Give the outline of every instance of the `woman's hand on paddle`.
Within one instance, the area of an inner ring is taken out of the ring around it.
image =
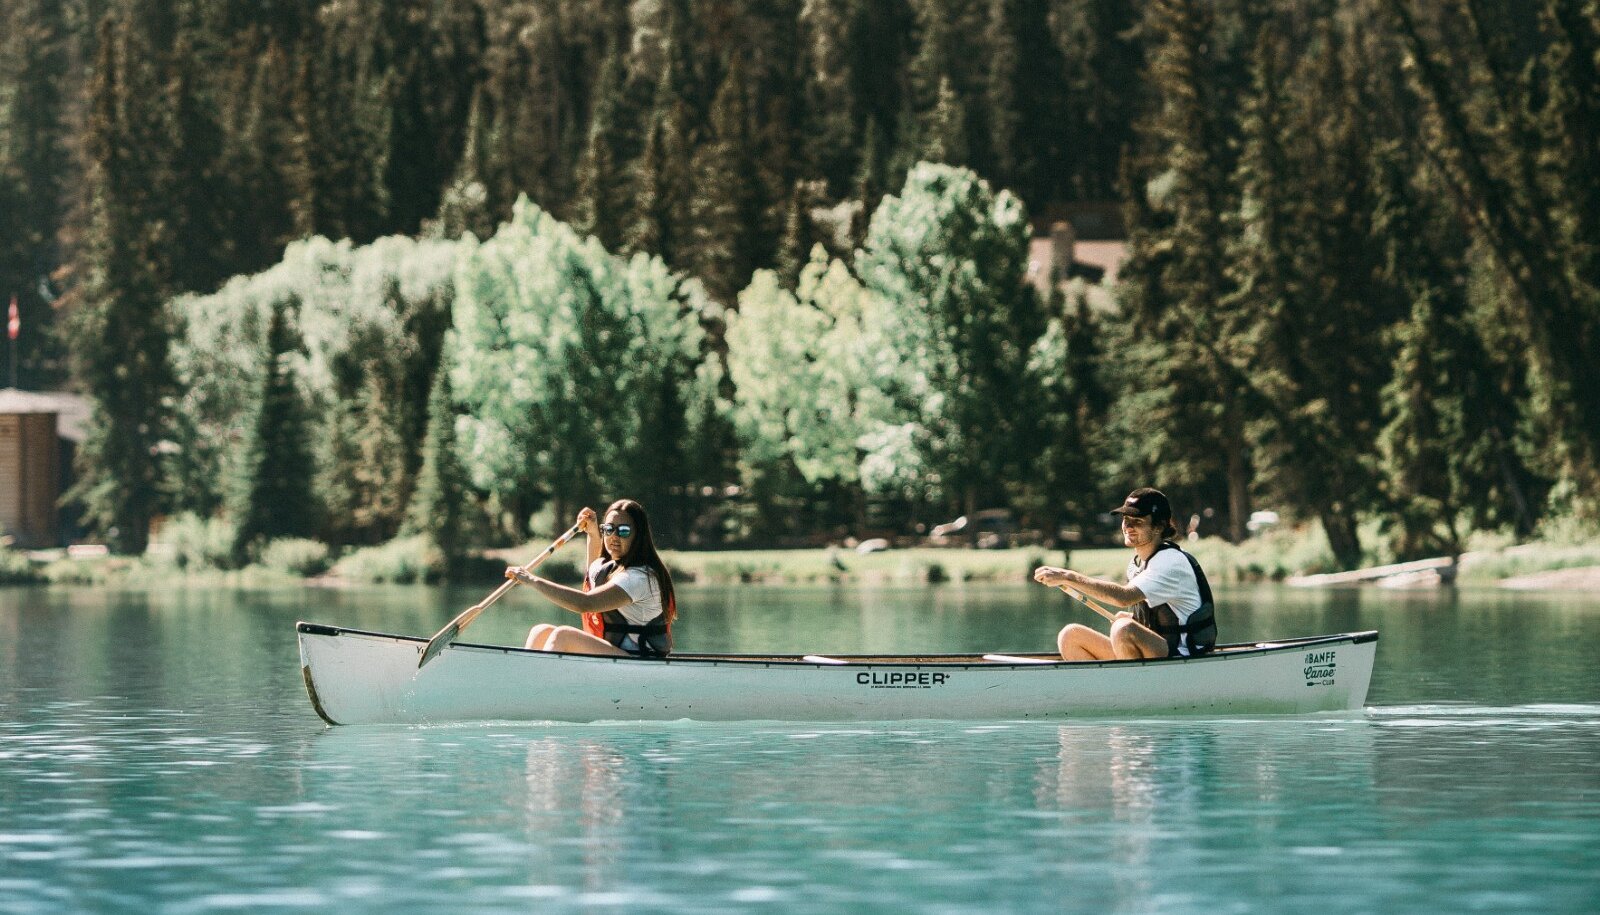
[[[1037,582],[1052,587],[1070,586],[1077,583],[1078,578],[1077,573],[1064,569],[1046,566],[1040,566],[1033,574],[1033,579]]]
[[[536,576],[525,570],[520,566],[508,566],[505,572],[505,578],[524,584],[532,584],[535,580]]]
[[[576,519],[576,524],[586,536],[593,537],[599,536],[598,517],[595,511],[589,507],[584,507],[579,512]]]

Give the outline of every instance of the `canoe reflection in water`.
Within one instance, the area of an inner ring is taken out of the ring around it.
[[[550,737],[533,740],[527,746],[525,778],[527,794],[524,804],[527,836],[557,835],[576,830],[581,844],[585,890],[601,892],[613,881],[622,877],[622,864],[616,843],[607,839],[619,831],[628,814],[626,784],[638,781],[639,772],[630,777],[627,758],[603,740]],[[534,879],[555,869],[565,854],[553,843],[534,847],[535,859],[542,858],[544,867],[535,867]]]
[[[1243,838],[1273,835],[1273,842],[1329,855],[1364,838],[1358,825],[1378,803],[1374,773],[1376,727],[1370,720],[1351,718],[1336,721],[1272,720],[1142,721],[1124,724],[1067,724],[1057,729],[1059,751],[1054,766],[1039,769],[1035,798],[1041,810],[1073,815],[1084,813],[1110,830],[1109,839],[1096,852],[1115,873],[1116,893],[1123,899],[1146,899],[1167,890],[1180,872],[1206,869],[1207,855],[1228,854],[1228,848],[1195,848],[1193,837],[1238,834]],[[1174,851],[1185,848],[1189,860],[1174,860]]]

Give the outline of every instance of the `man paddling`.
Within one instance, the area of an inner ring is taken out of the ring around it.
[[[1209,584],[1197,561],[1170,539],[1176,535],[1170,502],[1161,491],[1146,487],[1135,489],[1113,513],[1122,516],[1123,542],[1135,551],[1126,572],[1127,584],[1094,578],[1072,570],[1044,566],[1035,570],[1034,580],[1048,586],[1063,588],[1120,608],[1134,608],[1116,614],[1108,636],[1080,624],[1069,624],[1058,634],[1058,647],[1064,661],[1148,659],[1197,656],[1211,650],[1217,640],[1213,601]]]

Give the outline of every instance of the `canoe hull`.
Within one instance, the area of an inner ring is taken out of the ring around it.
[[[1365,701],[1376,649],[1377,632],[1357,633],[1238,648],[1197,659],[1068,664],[994,663],[968,657],[860,660],[841,663],[735,656],[648,659],[594,657],[479,645],[454,644],[419,671],[416,662],[427,640],[302,623],[298,626],[303,675],[315,709],[329,724],[424,723],[482,720],[761,720],[1056,719],[1113,715],[1294,714],[1359,709]]]

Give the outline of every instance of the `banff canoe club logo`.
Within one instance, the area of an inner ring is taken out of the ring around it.
[[[940,672],[896,672],[861,672],[856,674],[856,682],[861,685],[876,689],[928,689],[945,684],[951,675]]]
[[[1334,684],[1336,668],[1336,653],[1332,650],[1320,652],[1308,652],[1305,656],[1305,662],[1304,673],[1307,686],[1330,686]]]

